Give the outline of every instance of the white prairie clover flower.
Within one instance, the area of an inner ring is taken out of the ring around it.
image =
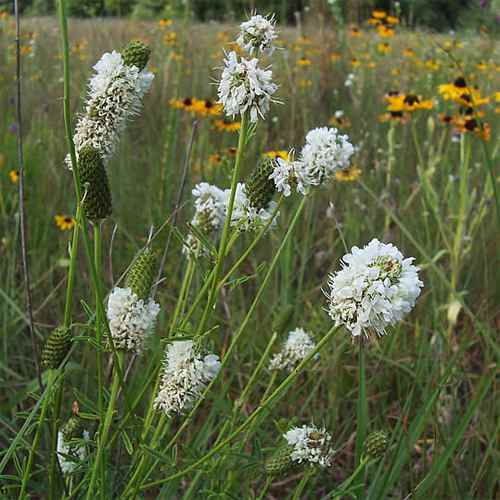
[[[275,370],[284,369],[291,372],[304,358],[314,350],[315,344],[308,333],[307,333],[301,328],[297,328],[289,333],[288,337],[280,352],[275,355],[271,360],[269,366],[270,370]],[[315,359],[319,359],[319,354],[316,354]]]
[[[141,299],[129,288],[125,288],[115,287],[111,293],[108,300],[107,316],[114,345],[117,349],[134,350],[137,354],[143,351],[148,333],[153,329],[160,309],[159,305],[151,298],[145,300]]]
[[[274,41],[277,37],[275,26],[274,16],[267,18],[261,15],[254,15],[247,21],[240,24],[240,32],[236,41],[240,47],[251,55],[255,52],[256,54],[261,53],[270,56],[275,51]]]
[[[294,164],[297,183],[297,189],[301,194],[306,194],[310,186],[318,186],[333,177],[336,171],[347,168],[349,164],[350,159],[354,152],[354,148],[347,135],[340,135],[335,128],[322,127],[310,130],[306,136],[306,142],[297,161]]]
[[[328,312],[337,325],[345,325],[354,337],[374,331],[379,335],[385,335],[386,327],[396,324],[412,309],[423,285],[418,276],[418,268],[412,264],[414,258],[405,258],[394,245],[381,243],[375,238],[368,245],[361,249],[355,246],[342,260],[343,269],[330,275],[328,283],[330,290],[328,294],[329,305]]]
[[[224,219],[224,191],[213,185],[203,182],[196,185],[192,192],[195,199],[194,205],[195,207],[195,214],[191,223],[205,232],[219,229],[223,223]]]
[[[73,138],[77,155],[83,147],[89,146],[98,151],[105,162],[113,154],[121,134],[125,128],[128,121],[140,112],[144,95],[150,88],[154,75],[150,72],[132,65],[125,64],[121,54],[115,51],[109,53],[105,53],[98,62],[94,65],[95,75],[91,78],[84,112],[78,120]],[[67,156],[66,163],[71,169],[71,161]]]
[[[63,474],[68,474],[74,471],[80,462],[84,460],[86,453],[86,449],[84,444],[76,444],[73,439],[67,439],[63,433],[59,430],[57,438],[57,455],[61,469]],[[89,432],[84,430],[81,436],[85,440],[89,439]]]
[[[332,464],[334,451],[331,447],[331,436],[324,428],[320,429],[313,425],[311,426],[305,425],[301,427],[294,427],[283,435],[289,446],[292,446],[291,459],[298,463],[305,463],[311,465],[317,465],[321,467],[330,467]]]
[[[218,373],[220,369],[219,357],[213,354],[209,354],[202,357],[196,350],[192,341],[177,341],[168,345],[166,352],[165,363],[159,392],[153,403],[154,408],[163,412],[168,416],[179,414],[191,408],[200,397],[206,387]]]
[[[236,227],[242,231],[250,231],[266,225],[271,218],[277,207],[277,203],[271,200],[265,208],[259,208],[252,206],[246,192],[246,185],[243,183],[238,183],[236,189],[233,210],[231,216],[231,226]],[[224,190],[225,200],[224,206],[226,215],[228,211],[231,189]],[[276,213],[275,219],[272,221],[271,225],[275,224],[277,215]]]
[[[275,167],[269,178],[273,180],[275,186],[277,191],[281,193],[286,197],[290,196],[291,192],[291,187],[294,182],[295,176],[294,162],[289,160],[278,157],[275,162]]]
[[[244,58],[239,59],[236,53],[233,51],[227,54],[224,63],[224,67],[218,89],[219,102],[223,105],[226,114],[232,117],[239,114],[249,111],[251,121],[256,122],[259,117],[264,118],[269,109],[272,96],[276,91],[278,87],[272,81],[272,71],[269,69],[262,69],[258,67],[258,59],[252,59],[248,60]]]

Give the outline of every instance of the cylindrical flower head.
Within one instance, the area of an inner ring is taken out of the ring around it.
[[[178,341],[168,345],[166,352],[164,368],[159,392],[153,404],[154,408],[163,412],[168,416],[182,413],[191,408],[196,401],[200,398],[205,388],[219,372],[220,368],[219,356],[213,354],[201,355],[195,347],[192,341]]]
[[[269,69],[264,70],[258,67],[258,60],[254,59],[248,60],[244,58],[239,59],[234,51],[226,55],[224,62],[224,67],[218,89],[219,102],[223,105],[226,114],[232,117],[239,114],[242,114],[248,111],[252,122],[256,122],[259,117],[264,118],[269,109],[272,96],[276,91],[278,87],[272,81],[272,71]]]
[[[240,32],[236,41],[240,47],[251,55],[260,53],[271,56],[275,49],[274,41],[277,37],[275,26],[274,16],[267,18],[260,15],[254,15],[247,21],[240,24]]]
[[[111,215],[112,211],[112,202],[108,179],[104,164],[99,152],[91,147],[84,147],[80,152],[78,163],[78,176],[84,197],[83,204],[84,213],[88,219],[94,223]]]
[[[148,334],[153,330],[160,309],[158,304],[151,298],[144,300],[140,298],[129,288],[123,288],[115,287],[111,293],[108,300],[107,316],[114,346],[118,349],[130,350],[140,353],[144,350]]]
[[[294,167],[296,178],[298,191],[303,194],[307,193],[311,186],[317,186],[329,180],[334,176],[336,171],[347,168],[349,164],[350,159],[354,152],[354,148],[350,142],[347,135],[340,135],[335,128],[322,127],[311,130],[306,136],[306,142],[297,161],[294,163]]]
[[[294,427],[283,435],[289,446],[293,447],[291,455],[292,460],[299,464],[302,463],[324,467],[329,467],[332,465],[334,452],[331,446],[331,435],[323,428],[320,429],[313,425],[309,426],[305,425],[301,427]]]
[[[141,72],[148,63],[151,52],[151,48],[141,42],[136,40],[137,41],[132,41],[122,50],[121,54],[123,59],[123,63],[128,66],[133,66],[137,67]]]
[[[57,457],[63,474],[72,473],[85,458],[86,452],[85,444],[76,440],[82,440],[87,441],[89,438],[89,433],[83,429],[82,421],[76,416],[72,416],[61,428],[58,433],[57,442]]]
[[[381,457],[385,452],[387,448],[389,442],[388,437],[386,432],[382,431],[376,431],[369,434],[366,439],[365,444],[365,448],[366,454],[369,458],[374,459]]]
[[[260,161],[255,170],[254,170],[246,184],[246,194],[251,205],[258,210],[267,208],[275,193],[276,189],[273,180],[269,178],[275,167],[275,159],[266,157]]]
[[[292,458],[293,446],[285,445],[278,448],[277,452],[266,461],[265,466],[265,470],[268,475],[279,475],[284,473],[291,469],[295,464],[294,460]]]
[[[374,238],[368,245],[361,249],[353,247],[350,253],[342,258],[343,269],[330,275],[328,284],[330,289],[328,294],[329,304],[328,312],[337,325],[344,325],[351,333],[354,338],[363,334],[367,336],[373,331],[380,335],[384,335],[388,326],[396,325],[412,309],[423,285],[418,276],[418,268],[413,265],[413,258],[405,258],[394,245],[381,243]]]
[[[139,299],[145,300],[149,297],[155,276],[156,262],[156,257],[154,252],[147,246],[137,257],[127,274],[125,281],[125,287],[131,289]]]
[[[46,341],[41,354],[41,364],[43,369],[57,369],[68,353],[71,346],[71,333],[69,329],[61,326],[52,331]]]

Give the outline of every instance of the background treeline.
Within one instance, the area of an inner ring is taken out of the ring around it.
[[[403,0],[399,2],[391,0],[190,0],[67,0],[69,15],[77,17],[115,16],[129,16],[140,19],[153,19],[165,17],[184,17],[187,13],[194,19],[201,21],[215,20],[220,21],[233,21],[241,18],[255,9],[261,12],[274,12],[280,22],[295,23],[298,14],[312,13],[332,17],[339,23],[361,23],[368,18],[373,8],[380,8],[400,16],[403,25],[412,27],[425,26],[435,30],[443,30],[481,27],[496,31],[500,26],[500,0]],[[22,10],[29,15],[49,15],[54,12],[57,0],[25,0],[20,2]],[[12,10],[13,0],[0,0],[0,10]]]

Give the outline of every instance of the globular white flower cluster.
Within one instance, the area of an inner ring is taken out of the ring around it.
[[[111,293],[108,300],[107,315],[110,329],[114,345],[117,349],[131,350],[141,354],[144,348],[148,333],[154,328],[160,308],[158,304],[151,298],[146,301],[141,299],[129,288],[125,288],[115,287]]]
[[[414,258],[405,258],[394,245],[382,243],[374,238],[368,245],[361,249],[355,246],[350,253],[342,257],[343,269],[330,275],[328,284],[330,289],[328,294],[329,304],[328,312],[337,325],[345,325],[354,337],[374,331],[379,335],[385,335],[386,327],[396,324],[412,309],[423,285],[418,276],[418,268],[412,264]]]
[[[200,397],[207,386],[219,372],[220,368],[219,356],[213,354],[209,354],[202,357],[196,350],[192,341],[179,341],[168,344],[164,368],[159,392],[153,403],[155,409],[162,411],[168,416],[175,414],[180,414],[184,411],[190,409]]]
[[[251,55],[254,53],[261,53],[270,56],[275,51],[274,41],[277,37],[277,35],[275,27],[274,16],[267,18],[261,15],[254,15],[247,21],[240,24],[240,32],[236,41],[240,47]]]
[[[291,372],[301,361],[315,349],[315,344],[310,335],[301,328],[297,328],[289,333],[288,337],[280,352],[278,353],[271,359],[269,367],[270,370],[277,370],[284,369]],[[315,359],[319,359],[319,354],[315,354]]]
[[[195,213],[191,222],[194,226],[199,227],[206,232],[219,229],[222,225],[224,221],[224,213],[223,206],[225,198],[225,192],[216,186],[203,182],[196,185],[192,192],[195,199],[194,205],[195,207]]]
[[[272,217],[277,207],[277,202],[271,201],[266,208],[256,208],[251,204],[246,192],[246,187],[244,183],[238,183],[236,188],[235,197],[231,219],[231,226],[236,227],[242,231],[246,231],[255,230],[267,224]],[[230,194],[230,188],[224,191],[225,198],[224,205],[226,216],[228,211]],[[275,224],[278,213],[277,213],[271,224]]]
[[[150,88],[154,75],[144,69],[140,71],[136,66],[125,65],[120,53],[114,51],[110,53],[105,53],[94,67],[95,73],[89,83],[89,89],[84,112],[80,117],[76,126],[73,138],[77,155],[83,147],[90,146],[98,151],[104,160],[108,160],[115,150],[121,134],[125,128],[128,121],[139,113],[144,95]],[[71,169],[71,160],[67,156],[66,163]]]
[[[331,446],[331,435],[323,428],[320,429],[313,425],[309,426],[305,425],[301,427],[294,427],[283,435],[289,446],[292,446],[291,459],[298,463],[307,463],[311,465],[315,465],[326,468],[332,466],[334,452]]]
[[[311,186],[318,186],[333,177],[336,171],[347,168],[351,157],[355,151],[353,146],[349,141],[349,136],[339,134],[336,128],[321,127],[310,130],[306,136],[306,143],[303,148],[298,159],[294,164],[294,168],[297,182],[297,189],[301,194],[306,194]]]
[[[275,186],[277,191],[287,197],[291,195],[293,181],[295,178],[294,162],[289,160],[278,157],[275,162],[275,167],[272,173],[270,174],[269,179],[273,180]]]
[[[218,89],[218,95],[219,101],[223,106],[226,114],[232,117],[249,111],[251,121],[256,122],[259,117],[264,118],[269,109],[272,96],[278,88],[276,84],[272,82],[272,70],[268,69],[263,69],[258,66],[258,59],[252,59],[248,60],[243,57],[239,58],[236,52],[232,51],[225,55],[224,67]]]
[[[78,465],[85,458],[86,452],[85,444],[79,444],[68,442],[65,438],[63,433],[59,430],[57,438],[57,457],[63,474],[68,474],[74,471]],[[84,431],[82,437],[85,441],[89,439],[89,435],[88,431]]]

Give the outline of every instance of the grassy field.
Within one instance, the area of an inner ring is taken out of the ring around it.
[[[228,121],[215,103],[224,55],[239,27],[179,20],[155,23],[121,20],[69,20],[69,88],[72,127],[82,110],[92,67],[105,51],[120,50],[134,38],[152,47],[149,69],[156,75],[141,112],[128,126],[107,168],[113,201],[113,215],[95,229],[82,218],[75,227],[77,205],[72,174],[63,163],[68,152],[63,117],[63,53],[57,18],[22,19],[22,100],[28,254],[32,284],[35,352],[30,338],[21,263],[15,104],[15,19],[4,15],[0,20],[0,231],[0,383],[0,485],[4,498],[209,498],[385,498],[494,499],[500,494],[498,377],[500,309],[499,264],[500,195],[499,190],[500,44],[486,33],[447,35],[407,31],[401,27],[335,27],[316,19],[305,19],[300,29],[280,28],[279,49],[263,65],[271,64],[278,98],[246,147],[239,174],[246,181],[262,155],[301,149],[307,132],[314,127],[335,126],[357,147],[350,168],[304,197],[296,194],[280,200],[278,223],[265,233],[232,231],[228,254],[221,260],[216,237],[206,242],[208,255],[188,259],[181,251],[194,211],[191,189],[201,181],[231,188],[240,122]],[[342,256],[353,246],[363,247],[373,238],[393,243],[408,257],[414,255],[424,287],[413,311],[383,337],[373,336],[362,352],[345,328],[331,335],[333,323],[327,312],[328,274],[340,269]],[[155,290],[161,313],[146,352],[139,356],[109,348],[101,303],[150,238],[157,256],[155,277],[164,254],[165,264]],[[168,340],[192,338],[224,360],[220,375],[193,410],[170,418],[151,408]],[[331,468],[294,467],[281,474],[269,474],[265,467],[285,442],[282,435],[292,427],[314,424],[330,432],[335,453]],[[269,361],[292,330],[301,327],[322,347],[320,356],[291,374],[268,370]],[[71,349],[61,366],[43,371],[44,389],[39,388],[36,361],[46,339],[62,323],[71,330]],[[61,471],[55,453],[58,430],[68,422],[78,422],[80,450],[71,473]],[[365,432],[385,430],[390,441],[384,456],[365,463],[361,458]],[[220,283],[212,309],[207,289],[219,264]],[[458,88],[462,77],[468,98],[448,99],[446,83]],[[75,229],[79,229],[78,253],[71,244]]]

